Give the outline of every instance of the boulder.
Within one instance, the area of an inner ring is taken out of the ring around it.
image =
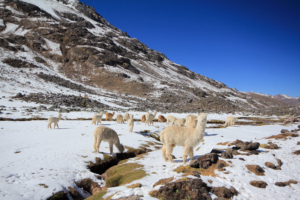
[[[208,153],[210,154],[206,154],[199,157],[192,162],[190,164],[191,167],[196,168],[202,168],[206,169],[210,166],[215,163],[217,163],[218,159],[218,155],[215,153]]]

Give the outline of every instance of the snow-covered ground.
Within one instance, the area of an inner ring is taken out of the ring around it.
[[[93,152],[93,131],[97,126],[91,124],[91,120],[60,120],[58,129],[47,129],[47,120],[43,121],[0,121],[0,199],[45,199],[53,194],[70,186],[76,188],[74,182],[87,178],[91,178],[102,186],[106,183],[96,178],[96,175],[86,168],[89,161],[95,162],[95,157],[104,157]],[[228,187],[234,186],[240,194],[233,199],[299,199],[300,191],[299,184],[292,184],[286,187],[277,187],[274,182],[282,182],[294,179],[300,183],[299,156],[291,153],[300,147],[296,145],[300,138],[292,138],[286,141],[272,140],[282,148],[280,149],[249,156],[235,156],[230,166],[225,168],[230,174],[216,171],[217,177],[200,176],[206,183],[215,187],[224,186]],[[148,176],[128,184],[141,183],[141,188],[130,189],[124,186],[109,188],[105,197],[114,194],[114,198],[132,195],[144,195],[143,199],[154,199],[147,193],[161,186],[152,187],[159,179],[173,177],[178,180],[182,175],[172,171],[182,164],[182,147],[175,147],[173,153],[177,158],[174,163],[165,162],[161,155],[161,150],[157,150],[153,147],[149,147],[152,151],[138,160],[132,159],[128,162],[135,162],[143,165]],[[257,126],[241,126],[237,125],[224,129],[206,129],[204,144],[200,143],[194,150],[195,157],[211,152],[212,148],[227,148],[216,144],[222,142],[239,140],[258,142],[266,144],[269,140],[263,138],[272,135],[279,134],[281,129],[294,130],[299,124],[288,126],[277,125]],[[146,126],[140,122],[135,122],[134,133],[129,133],[127,123],[117,125],[115,121],[111,122],[102,121],[102,125],[114,129],[119,135],[121,143],[130,147],[136,148],[149,141],[156,143],[156,139],[137,133],[143,130],[149,130],[153,132],[160,132],[166,127],[165,123],[154,122],[154,126]],[[39,106],[36,104],[17,101],[10,102],[7,98],[1,98],[0,105],[6,106],[0,117],[23,118],[21,111],[12,112],[13,107],[20,111],[24,106]],[[92,112],[72,112],[63,114],[63,119],[91,118]],[[244,165],[255,164],[265,168],[265,176],[258,176],[249,172]],[[264,162],[270,162],[277,163],[276,158],[282,159],[282,170],[273,170],[265,167]],[[253,180],[263,180],[269,185],[264,189],[254,187],[249,184]],[[228,115],[209,114],[207,119],[214,119],[225,120]],[[100,152],[109,153],[107,142],[101,142]],[[57,112],[46,112],[39,112],[41,117],[57,116]],[[140,118],[143,112],[129,112],[134,114],[134,118]],[[180,114],[170,113],[177,117],[183,118],[187,114]],[[26,113],[27,117],[34,116],[38,113]],[[239,160],[238,157],[243,157],[245,161]],[[213,180],[212,184],[208,183],[208,179]],[[44,189],[43,184],[49,187]],[[115,146],[113,152],[117,152]]]

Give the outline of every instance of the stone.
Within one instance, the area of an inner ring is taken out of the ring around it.
[[[196,168],[202,168],[206,169],[210,166],[218,161],[218,155],[214,153],[208,153],[210,154],[206,154],[199,157],[192,162],[190,164],[191,167]]]
[[[229,149],[225,149],[227,150],[221,154],[221,158],[224,158],[229,159],[233,158],[232,152],[233,154],[233,149],[231,148],[227,148]]]
[[[282,128],[281,133],[287,133],[290,132],[286,129],[283,129]]]

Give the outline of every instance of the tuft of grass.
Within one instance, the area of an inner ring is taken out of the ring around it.
[[[39,184],[39,186],[41,186],[45,188],[47,188],[49,187],[45,184]]]
[[[107,189],[101,191],[100,192],[93,195],[86,199],[87,200],[102,200],[104,195],[107,193]]]
[[[21,151],[16,151],[15,154],[21,153]]]
[[[106,181],[106,186],[109,187],[114,187],[119,186],[130,183],[131,182],[135,180],[137,180],[146,176],[146,172],[142,169],[140,169],[144,166],[136,163],[126,163],[124,164],[119,164],[115,166],[112,167],[106,171],[107,178]]]
[[[133,188],[131,189],[138,188],[142,187],[142,184],[140,183],[135,183],[137,184],[133,184],[126,187],[129,188]]]
[[[230,142],[222,142],[224,143],[221,142],[216,144],[219,145],[226,145]]]

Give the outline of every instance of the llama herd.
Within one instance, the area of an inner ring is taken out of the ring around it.
[[[193,161],[194,154],[193,151],[194,147],[198,145],[203,139],[207,122],[207,113],[202,113],[198,115],[189,115],[184,118],[177,118],[169,114],[166,118],[162,115],[158,115],[158,122],[166,122],[166,128],[162,130],[160,136],[160,140],[163,144],[162,151],[162,155],[166,163],[168,160],[173,163],[172,153],[174,146],[183,146],[183,161],[184,165],[189,155],[191,161]],[[94,143],[93,145],[95,152],[99,153],[99,150],[101,142],[108,142],[109,146],[110,154],[114,153],[113,152],[113,145],[115,145],[119,152],[123,153],[125,149],[123,145],[121,144],[117,133],[112,129],[105,126],[98,126],[94,131]],[[133,133],[133,129],[134,123],[133,114],[125,113],[124,116],[119,113],[116,117],[117,124],[123,124],[126,120],[129,128],[129,132]],[[141,121],[145,122],[145,126],[153,125],[153,122],[157,114],[156,110],[153,114],[149,113],[143,115]],[[58,129],[58,123],[61,118],[61,113],[59,113],[58,117],[49,117],[48,122],[47,128],[51,128],[52,122]],[[101,124],[103,113],[105,112],[101,111],[99,115],[94,115],[92,118],[92,124],[96,125]],[[224,126],[233,126],[237,120],[231,116],[226,119]],[[111,113],[105,113],[106,120],[112,120],[115,112]]]

